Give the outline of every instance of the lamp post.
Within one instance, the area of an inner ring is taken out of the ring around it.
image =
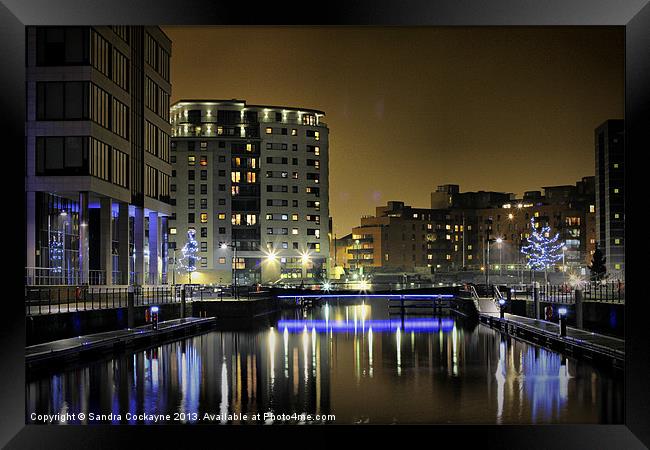
[[[359,275],[361,274],[359,257],[360,243],[359,239],[357,239],[356,241],[355,239],[356,255],[356,266],[357,272]]]
[[[229,248],[233,250],[232,271],[232,279],[233,295],[238,299],[237,279],[237,275],[236,271],[237,267],[237,258],[236,254],[237,248],[234,243],[230,243],[220,242],[220,248],[225,249]]]
[[[500,237],[496,239],[497,245],[498,243],[499,253],[499,274],[501,278],[502,276],[502,245],[503,239]]]

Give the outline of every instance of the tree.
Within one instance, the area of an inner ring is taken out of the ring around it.
[[[539,271],[543,270],[545,274],[545,282],[548,282],[547,271],[548,267],[562,258],[562,254],[561,250],[564,244],[563,242],[558,242],[559,238],[559,232],[550,238],[551,231],[549,226],[537,227],[533,217],[530,223],[531,234],[527,241],[527,245],[522,246],[521,251],[527,259],[527,264],[530,269],[534,271]]]
[[[198,250],[198,244],[195,238],[195,230],[191,229],[188,232],[188,238],[187,242],[184,246],[181,251],[183,256],[179,261],[179,267],[184,268],[188,275],[188,280],[191,285],[191,276],[194,271],[196,271],[196,265]]]
[[[591,281],[599,281],[605,278],[606,274],[606,268],[605,264],[607,259],[603,256],[603,252],[597,246],[594,252],[591,263],[589,267],[591,274]]]

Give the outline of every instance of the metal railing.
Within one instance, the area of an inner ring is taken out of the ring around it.
[[[52,287],[30,286],[25,288],[25,303],[27,316],[49,314],[95,310],[122,308],[128,307],[128,298],[129,292],[127,287],[58,286]],[[179,302],[180,296],[176,297],[170,287],[164,286],[149,286],[143,287],[133,286],[134,306],[158,305]]]
[[[106,284],[105,270],[88,270],[85,274],[83,270],[73,269],[51,268],[36,267],[25,267],[25,286],[78,285],[84,284],[97,285],[102,285]]]
[[[604,283],[594,282],[586,283],[582,288],[584,301],[615,303],[625,303],[625,284],[618,281]]]

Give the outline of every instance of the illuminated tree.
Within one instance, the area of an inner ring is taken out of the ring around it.
[[[530,236],[527,240],[527,245],[522,246],[521,253],[525,255],[528,267],[534,271],[544,271],[545,275],[545,282],[549,282],[547,274],[548,267],[562,258],[562,252],[563,242],[558,242],[559,238],[559,232],[551,238],[551,230],[549,226],[537,227],[533,218],[531,218],[531,232]]]
[[[181,251],[183,255],[179,262],[180,267],[184,269],[188,274],[188,279],[190,285],[191,283],[191,277],[193,272],[196,271],[196,266],[198,250],[198,244],[195,238],[195,230],[191,229],[188,232],[188,238],[187,242],[184,246]]]

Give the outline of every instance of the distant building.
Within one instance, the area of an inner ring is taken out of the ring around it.
[[[414,208],[397,201],[391,201],[385,206],[377,207],[375,216],[362,217],[360,226],[353,228],[351,236],[341,245],[346,247],[348,255],[346,262],[350,271],[376,272],[437,272],[471,270],[485,270],[489,264],[490,270],[521,275],[526,263],[521,251],[531,233],[529,219],[534,218],[538,226],[549,225],[553,233],[558,233],[565,244],[563,261],[556,266],[558,270],[584,269],[591,259],[595,246],[595,220],[594,177],[586,177],[574,185],[544,187],[543,191],[531,191],[518,201],[513,194],[487,191],[461,193],[458,185],[440,185],[431,196],[432,208]]]
[[[176,214],[170,222],[170,246],[176,249],[177,259],[186,242],[188,229],[194,229],[199,247],[199,262],[193,280],[203,283],[231,283],[234,271],[239,285],[290,279],[318,279],[327,277],[329,249],[328,164],[328,128],[322,120],[324,115],[322,111],[293,107],[250,105],[243,100],[181,100],[171,107],[173,176],[172,185],[172,200],[176,205]]]
[[[606,258],[607,273],[614,278],[624,278],[625,253],[624,242],[624,220],[625,216],[624,205],[624,120],[608,120],[595,129],[595,146],[596,174],[595,178],[596,218],[597,241]]]

